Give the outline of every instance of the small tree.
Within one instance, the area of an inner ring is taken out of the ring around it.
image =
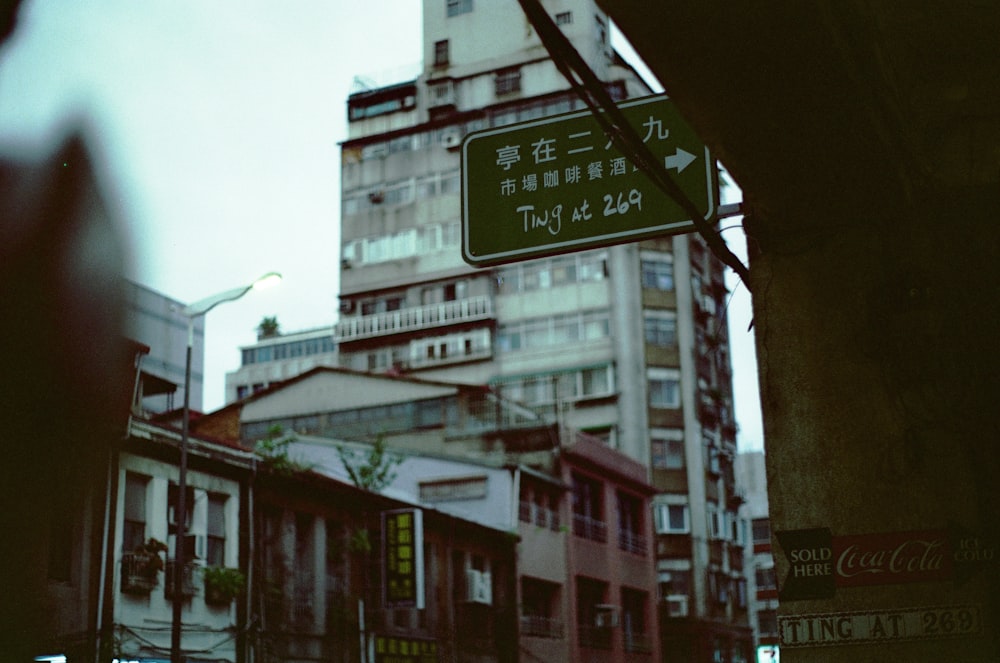
[[[296,440],[294,434],[287,433],[278,425],[272,425],[268,430],[267,437],[257,442],[255,450],[262,458],[264,465],[276,473],[286,475],[292,474],[293,472],[307,470],[309,467],[292,460],[289,454],[289,445]]]
[[[374,442],[370,450],[366,453],[349,449],[344,445],[338,445],[337,452],[351,480],[357,487],[374,492],[379,492],[393,481],[396,476],[395,467],[402,462],[402,458],[387,451],[384,439],[380,434]]]
[[[257,328],[258,340],[275,337],[280,335],[280,325],[276,316],[265,316],[262,319]]]

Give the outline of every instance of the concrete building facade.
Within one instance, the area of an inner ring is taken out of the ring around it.
[[[425,378],[489,385],[500,395],[558,420],[564,430],[584,431],[643,465],[658,493],[654,500],[655,563],[660,576],[662,629],[671,644],[664,647],[664,660],[702,660],[747,661],[751,645],[735,474],[735,432],[722,264],[697,236],[669,237],[487,268],[471,268],[461,258],[460,145],[468,133],[582,108],[515,1],[481,3],[430,0],[424,3],[424,67],[417,79],[352,94],[348,101],[349,139],[342,144],[342,254],[340,319],[335,332],[342,366],[358,370],[413,374]],[[608,17],[593,1],[544,2],[553,19],[617,100],[650,94],[650,89],[610,46]]]
[[[337,351],[330,326],[317,328],[288,333],[281,333],[268,337],[259,337],[256,343],[241,347],[241,364],[239,368],[226,374],[225,385],[225,402],[229,403],[242,399],[282,381],[301,374],[317,366],[337,366]]]
[[[338,448],[367,449],[379,437],[400,463],[382,494],[504,532],[516,539],[517,642],[522,660],[571,661],[583,660],[648,663],[660,660],[657,608],[657,585],[653,557],[651,497],[656,490],[648,483],[646,467],[585,433],[561,434],[557,424],[513,403],[498,401],[488,388],[339,369],[320,368],[199,420],[200,427],[214,419],[235,418],[246,446],[281,429],[293,433],[288,455],[318,473],[343,480],[347,475]]]
[[[127,337],[147,345],[150,351],[142,359],[143,378],[140,382],[144,391],[140,396],[141,405],[148,412],[160,414],[183,406],[188,320],[181,312],[185,304],[135,282],[124,281],[124,297]],[[195,319],[192,352],[191,393],[191,408],[200,410],[203,402],[205,317]]]

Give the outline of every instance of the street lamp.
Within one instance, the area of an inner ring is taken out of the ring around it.
[[[178,480],[178,489],[175,513],[175,533],[172,587],[173,591],[171,645],[171,663],[183,663],[181,648],[181,641],[186,532],[187,525],[186,512],[186,490],[187,456],[190,416],[190,391],[192,352],[195,320],[204,315],[220,304],[237,300],[252,290],[274,285],[282,279],[278,272],[269,272],[248,285],[234,288],[200,300],[181,309],[181,314],[185,316],[188,322],[184,387],[183,418]]]

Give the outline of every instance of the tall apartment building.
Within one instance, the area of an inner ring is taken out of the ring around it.
[[[424,69],[417,79],[352,94],[348,100],[349,138],[342,145],[342,254],[340,316],[335,332],[341,366],[360,370],[410,372],[422,378],[488,384],[505,397],[557,416],[563,426],[589,433],[643,464],[659,493],[654,501],[664,661],[749,661],[752,644],[743,567],[744,528],[736,513],[740,502],[734,478],[735,436],[723,266],[697,235],[681,235],[483,269],[467,266],[460,252],[461,185],[459,147],[469,132],[584,108],[550,58],[515,0],[425,0],[423,12]],[[616,100],[647,95],[651,90],[611,46],[609,19],[592,0],[546,0],[543,5]]]

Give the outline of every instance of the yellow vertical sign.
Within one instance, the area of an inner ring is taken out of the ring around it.
[[[424,608],[424,576],[422,511],[418,509],[402,509],[382,512],[382,531],[383,603],[386,608]]]

